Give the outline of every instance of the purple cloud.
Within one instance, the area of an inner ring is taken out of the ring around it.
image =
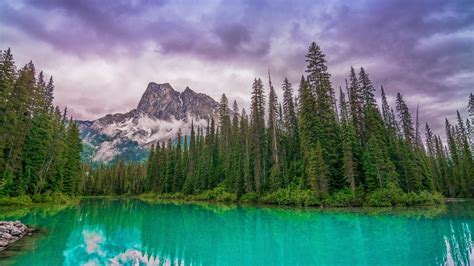
[[[465,110],[466,100],[474,85],[474,2],[469,0],[443,1],[417,1],[401,0],[379,1],[295,1],[290,4],[285,1],[196,1],[181,3],[174,1],[107,1],[25,0],[20,1],[1,1],[0,6],[0,30],[2,47],[11,46],[16,54],[39,62],[58,77],[58,103],[63,105],[72,103],[80,118],[92,119],[111,111],[126,111],[139,96],[147,81],[170,82],[179,88],[187,86],[203,88],[204,92],[216,97],[225,91],[231,98],[244,99],[248,96],[253,75],[264,77],[267,69],[271,69],[275,84],[279,84],[286,75],[296,85],[305,67],[304,55],[310,42],[314,40],[318,42],[327,56],[334,87],[343,86],[351,65],[357,67],[364,66],[377,86],[383,85],[392,97],[397,91],[403,92],[413,111],[419,101],[421,118],[431,123],[438,133],[443,133],[443,116],[453,117],[456,109]],[[83,68],[74,72],[65,70],[64,64],[70,62]],[[93,76],[97,79],[78,84],[79,75]],[[83,93],[96,93],[94,100],[84,101]],[[36,50],[37,42],[49,49]],[[94,76],[99,66],[103,74]],[[108,103],[111,94],[116,101]],[[127,92],[117,94],[119,89]]]

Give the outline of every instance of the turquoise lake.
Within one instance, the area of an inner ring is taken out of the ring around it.
[[[0,265],[201,265],[445,265],[474,265],[474,201],[448,203],[443,207],[414,209],[332,210],[308,209],[290,209],[270,207],[255,207],[228,205],[149,203],[138,200],[117,200],[93,199],[84,201],[79,206],[39,208],[9,211],[0,211],[0,219],[17,219],[41,230],[36,235],[22,239],[0,257]]]

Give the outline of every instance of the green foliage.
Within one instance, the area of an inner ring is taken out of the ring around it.
[[[10,49],[6,51],[1,53],[0,64],[0,134],[2,141],[0,141],[0,195],[13,197],[31,195],[36,199],[47,191],[67,193],[71,195],[77,193],[77,186],[80,180],[81,170],[80,154],[82,149],[79,131],[72,118],[68,120],[66,109],[62,114],[58,107],[54,108],[53,103],[54,82],[51,76],[46,84],[44,73],[40,72],[37,76],[34,65],[31,61],[17,72]]]
[[[320,205],[317,195],[313,191],[305,189],[300,189],[289,187],[287,188],[283,188],[271,193],[267,194],[262,197],[260,202],[267,204],[285,205],[304,206],[316,206]]]
[[[192,196],[191,199],[202,201],[208,201],[227,202],[233,202],[237,201],[237,197],[235,194],[227,192],[222,184],[218,186],[211,190],[207,190],[199,194]]]
[[[21,195],[23,196],[11,197],[0,197],[0,206],[21,206],[30,205],[34,202],[32,200],[29,196],[25,195]]]
[[[336,192],[327,197],[323,200],[323,205],[325,206],[336,207],[355,207],[362,206],[363,198],[363,196],[360,190],[357,190],[354,194],[354,192],[347,188]]]
[[[258,202],[258,198],[257,194],[253,192],[250,192],[245,194],[240,197],[240,202],[245,203],[256,203]]]
[[[68,196],[60,192],[51,192],[49,191],[43,194],[36,194],[32,196],[31,197],[31,198],[34,203],[47,203],[64,204],[77,203],[79,200],[79,198],[75,197]]]
[[[386,188],[378,189],[369,193],[366,195],[365,206],[376,207],[406,206],[426,206],[431,205],[440,204],[444,202],[444,198],[441,194],[437,192],[431,193],[426,191],[422,191],[418,193],[413,192],[405,193],[401,189],[393,186]]]
[[[79,202],[79,197],[74,197],[68,196],[60,192],[51,192],[49,191],[43,194],[36,194],[31,196],[25,195],[14,197],[0,197],[0,206],[28,206],[33,205],[39,203],[66,204],[71,204]]]

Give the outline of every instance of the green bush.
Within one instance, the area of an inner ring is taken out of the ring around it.
[[[422,191],[418,193],[413,192],[407,193],[406,192],[403,198],[403,203],[407,206],[427,206],[431,205],[440,204],[444,202],[444,199],[442,195],[438,192],[431,193],[427,191]]]
[[[0,206],[18,206],[29,205],[33,203],[33,202],[29,196],[23,195],[24,196],[10,197],[0,197]]]
[[[267,204],[287,205],[306,206],[312,206],[321,205],[316,195],[310,190],[306,190],[288,187],[283,189],[279,189],[271,193],[265,195],[261,198],[261,202]]]
[[[258,200],[257,194],[253,192],[250,192],[245,194],[240,197],[240,202],[245,203],[256,203]]]
[[[326,198],[323,202],[325,206],[340,207],[345,207],[360,206],[360,201],[357,197],[357,193],[353,193],[350,189],[346,188],[339,191]]]
[[[30,197],[34,203],[49,203],[62,204],[66,204],[78,201],[78,198],[72,196],[68,196],[60,192],[51,192],[49,191],[43,194],[36,194]]]
[[[431,193],[427,191],[422,191],[418,193],[413,192],[405,193],[399,188],[394,185],[390,185],[386,188],[382,188],[371,192],[366,195],[365,205],[372,207],[379,207],[402,206],[426,206],[431,205],[440,204],[444,202],[444,198],[441,194],[437,192]]]
[[[203,201],[207,201],[207,200],[211,201],[226,202],[234,202],[237,200],[237,196],[235,194],[227,192],[225,189],[224,185],[218,185],[218,186],[211,190],[207,190],[197,195],[193,196],[192,195],[192,199]]]
[[[374,191],[367,194],[366,199],[364,205],[372,207],[388,207],[392,206],[391,197],[390,199],[391,194],[389,190],[385,189],[379,189]]]

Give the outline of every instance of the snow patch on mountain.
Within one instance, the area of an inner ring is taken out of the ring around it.
[[[123,114],[110,114],[93,121],[79,121],[82,139],[94,152],[91,161],[109,161],[119,156],[132,159],[143,157],[151,145],[176,138],[180,128],[183,135],[189,135],[191,131],[191,123],[196,127],[206,127],[212,118],[217,119],[218,103],[207,95],[195,92],[188,88],[182,93],[175,91],[168,83],[158,84],[151,82],[148,86],[139,103],[137,108]]]

